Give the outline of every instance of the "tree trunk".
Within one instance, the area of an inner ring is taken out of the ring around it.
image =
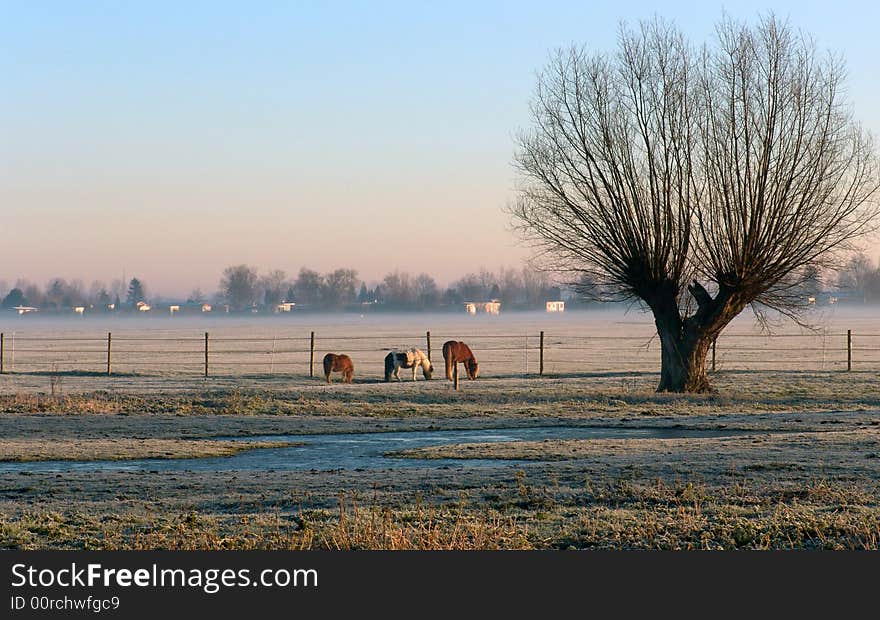
[[[657,320],[657,325],[661,343],[661,378],[657,390],[662,392],[701,393],[712,391],[706,368],[707,355],[711,344],[711,338],[705,335],[701,336],[694,327],[686,324],[680,330],[667,324],[661,326],[661,321]]]
[[[713,299],[703,286],[695,281],[687,288],[699,306],[693,315],[686,318],[681,318],[676,295],[661,289],[660,294],[651,298],[649,304],[654,314],[656,326],[661,343],[661,379],[657,391],[700,393],[712,391],[706,368],[707,356],[712,343],[726,326],[748,303],[739,296],[730,294],[729,289],[724,289]]]
[[[657,390],[662,392],[701,393],[712,391],[706,368],[706,359],[713,339],[730,318],[726,306],[717,303],[702,286],[695,282],[689,289],[699,305],[697,312],[689,317],[682,319],[674,289],[661,289],[650,305],[655,318],[655,323],[661,344],[661,378]]]

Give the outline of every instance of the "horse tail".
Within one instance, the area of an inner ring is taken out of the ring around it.
[[[445,342],[442,349],[442,351],[445,363],[446,376],[449,381],[453,381],[453,370],[455,363],[454,356],[452,350],[453,341]]]
[[[328,353],[324,356],[323,361],[323,366],[325,377],[329,384],[330,378],[330,374],[332,370],[333,358],[333,354]]]
[[[385,372],[385,382],[390,382],[392,374],[394,370],[395,361],[394,356],[394,352],[389,352],[385,358],[384,364]]]

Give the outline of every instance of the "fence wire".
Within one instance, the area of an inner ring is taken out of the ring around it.
[[[206,374],[220,375],[280,373],[321,376],[323,357],[327,352],[350,354],[358,374],[384,374],[384,358],[389,351],[417,347],[429,354],[436,365],[442,362],[441,344],[447,340],[467,341],[480,363],[482,376],[518,374],[554,374],[659,370],[661,344],[655,333],[614,336],[600,334],[555,334],[551,332],[446,334],[440,332],[428,333],[400,333],[369,335],[344,335],[314,331],[265,336],[213,336],[202,333],[170,337],[104,333],[91,336],[47,336],[5,333],[0,340],[0,370],[5,373],[51,372],[132,373],[145,375],[186,374]],[[706,361],[710,370],[880,370],[880,333],[765,334],[741,333],[722,334]]]

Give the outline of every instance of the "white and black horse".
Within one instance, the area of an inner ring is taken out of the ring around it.
[[[422,367],[422,372],[426,380],[430,380],[434,369],[432,364],[426,355],[419,349],[415,348],[411,348],[404,351],[391,351],[385,358],[385,381],[390,382],[392,377],[400,381],[399,368],[412,369],[412,373],[413,381],[416,381],[416,372],[418,367]]]

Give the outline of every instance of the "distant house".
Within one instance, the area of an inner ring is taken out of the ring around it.
[[[558,301],[546,301],[546,312],[550,313],[565,312],[565,302],[560,300]]]
[[[139,312],[148,312],[151,310],[151,306],[145,302],[141,301],[140,301],[136,303],[136,307]]]
[[[465,302],[465,311],[469,314],[476,314],[478,310],[488,314],[494,314],[496,315],[500,313],[501,303],[499,300],[493,300],[486,302]]]
[[[17,311],[19,315],[28,313],[37,312],[38,308],[34,307],[26,306],[19,305],[12,308]]]
[[[73,308],[74,312],[79,315],[83,315],[84,313],[85,307],[83,306],[78,306]]]
[[[201,312],[211,312],[212,310],[212,305],[208,303],[202,303],[201,306]]]
[[[296,305],[295,302],[285,302],[280,303],[276,305],[275,310],[276,313],[287,312],[291,312],[294,306]]]
[[[488,302],[483,302],[482,307],[483,311],[488,314],[494,314],[496,315],[500,313],[501,305],[501,301],[493,299]]]
[[[169,308],[169,312],[172,317],[175,313],[180,311],[180,305],[170,305]]]

